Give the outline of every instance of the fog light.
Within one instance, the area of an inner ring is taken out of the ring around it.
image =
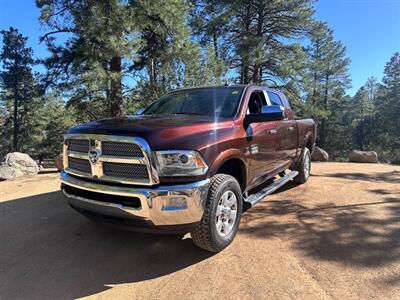
[[[163,201],[162,211],[166,211],[183,210],[188,208],[187,206],[187,202],[185,198],[168,198],[164,200]]]

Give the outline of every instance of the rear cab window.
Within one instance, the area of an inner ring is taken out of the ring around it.
[[[267,90],[267,94],[270,101],[271,105],[278,105],[284,107],[283,103],[281,99],[278,94],[268,91]]]

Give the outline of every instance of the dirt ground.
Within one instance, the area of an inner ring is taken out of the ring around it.
[[[0,182],[0,299],[68,299],[84,297],[107,299],[212,299],[217,297],[225,299],[373,299],[400,299],[400,167],[379,164],[315,163],[312,170],[312,176],[307,184],[300,186],[289,184],[244,213],[238,235],[232,245],[221,253],[211,254],[196,248],[187,234],[183,239],[164,235],[150,235],[118,231],[97,226],[69,208],[59,192],[58,174],[43,174],[33,178]]]

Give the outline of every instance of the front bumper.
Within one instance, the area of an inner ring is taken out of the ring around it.
[[[210,183],[209,179],[186,184],[173,185],[169,186],[145,187],[132,187],[124,185],[107,184],[90,181],[79,178],[62,171],[60,175],[62,184],[62,192],[71,206],[81,212],[88,214],[108,217],[134,223],[149,224],[153,227],[172,226],[194,224],[200,221],[203,215],[205,203]],[[125,202],[119,203],[112,198],[120,199],[125,197],[128,199],[134,199],[138,202],[135,207],[124,205]],[[82,193],[70,193],[72,187],[74,191],[82,191]]]

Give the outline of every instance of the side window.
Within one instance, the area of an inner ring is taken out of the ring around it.
[[[269,98],[271,102],[271,105],[279,105],[284,107],[283,103],[279,96],[275,93],[271,92],[267,92]]]
[[[247,114],[250,114],[261,113],[262,106],[266,105],[266,103],[267,103],[263,92],[261,91],[255,91],[251,94],[248,105]]]

